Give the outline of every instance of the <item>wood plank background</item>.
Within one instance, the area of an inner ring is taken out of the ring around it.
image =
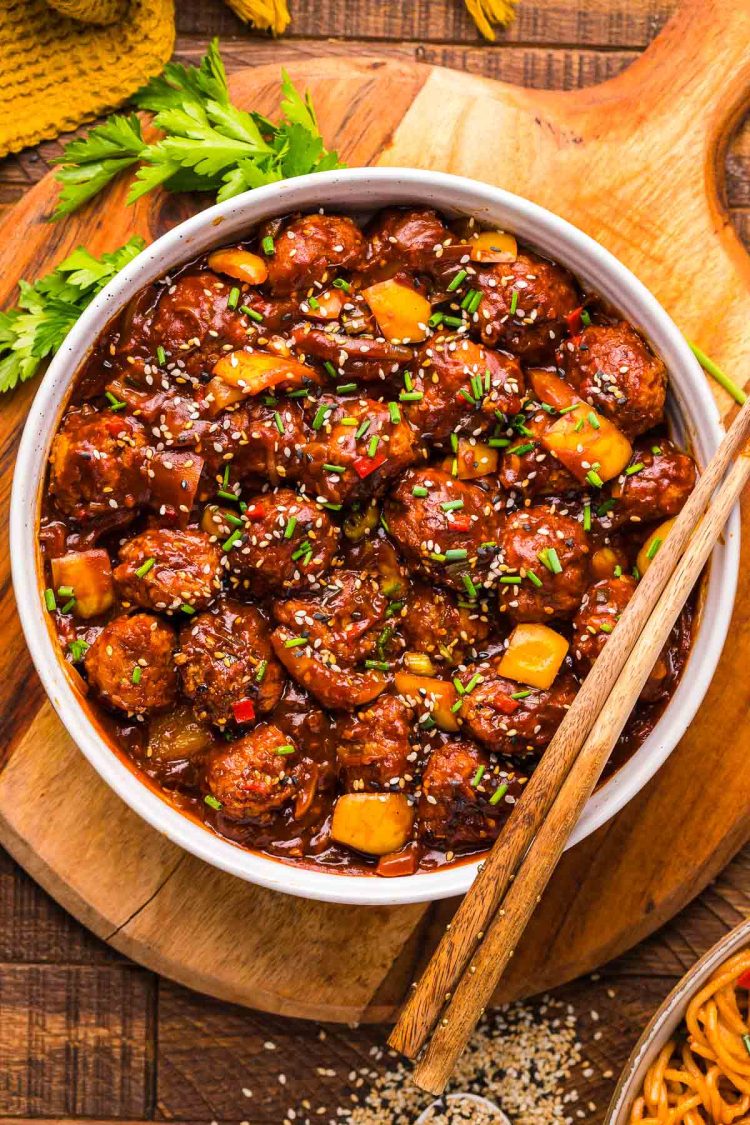
[[[281,1125],[291,1108],[308,1099],[313,1120],[336,1120],[336,1108],[350,1103],[353,1071],[385,1069],[370,1053],[385,1042],[385,1029],[326,1027],[268,1017],[197,996],[126,961],[88,933],[49,898],[8,857],[0,852],[0,1125],[42,1118],[68,1122],[81,1117],[103,1121],[243,1122],[247,1125]],[[277,44],[251,35],[219,0],[179,0],[177,56],[195,61],[211,35],[219,35],[229,68],[290,59],[301,55],[371,53],[414,58],[536,87],[573,88],[601,81],[626,67],[661,28],[676,4],[653,0],[523,0],[516,23],[492,46],[483,45],[458,0],[291,0],[292,34]],[[693,960],[750,911],[750,846],[706,892],[656,936],[590,979],[576,982],[555,994],[575,1008],[585,1061],[569,1081],[579,1092],[577,1120],[599,1125],[617,1074],[649,1014]],[[750,250],[750,120],[739,127],[726,156],[726,201],[734,224]],[[44,174],[61,145],[52,141],[0,162],[0,208],[7,208]]]

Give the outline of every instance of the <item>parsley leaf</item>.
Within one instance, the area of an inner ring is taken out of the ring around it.
[[[57,351],[82,312],[101,289],[143,249],[144,241],[136,236],[116,250],[97,258],[81,246],[48,274],[31,284],[23,280],[19,282],[18,306],[0,314],[0,392],[11,391],[19,382],[33,378],[43,360]]]
[[[67,144],[56,177],[63,187],[54,217],[70,213],[102,190],[119,172],[138,164],[128,197],[129,204],[160,186],[169,191],[196,191],[212,193],[221,201],[252,188],[308,173],[341,167],[337,155],[325,149],[310,96],[299,94],[286,72],[282,70],[280,121],[276,124],[263,115],[243,110],[232,103],[217,40],[212,41],[198,68],[171,62],[132,99],[138,108],[155,114],[152,123],[162,136],[151,142],[144,141],[138,116],[115,115],[83,137]]]

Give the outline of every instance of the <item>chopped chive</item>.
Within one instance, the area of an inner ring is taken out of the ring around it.
[[[71,612],[74,607],[76,603],[76,598],[71,598],[61,607],[60,612],[64,614]]]
[[[240,297],[240,289],[237,287],[232,287],[227,300],[227,307],[232,310],[236,309],[238,305]]]
[[[443,321],[446,326],[455,328],[459,328],[464,324],[462,318],[452,316],[444,315]]]
[[[510,445],[510,439],[506,438],[494,437],[489,439],[488,443],[491,448],[505,448]]]
[[[366,668],[372,670],[377,670],[385,672],[390,671],[390,664],[385,661],[373,660],[369,659],[364,662]]]
[[[262,240],[261,244],[263,252],[267,255],[273,255],[275,252],[275,245],[273,237],[271,235],[267,235]]]
[[[313,547],[309,540],[304,540],[303,542],[292,555],[292,560],[296,561],[304,557],[309,558],[313,552]]]
[[[447,291],[452,292],[456,291],[466,278],[468,275],[466,269],[461,269],[452,279],[447,286]]]
[[[223,551],[228,553],[242,538],[242,533],[241,529],[235,529],[231,534],[227,540],[223,543],[222,547]]]
[[[469,391],[465,388],[461,388],[458,393],[472,405],[476,405],[476,401]]]
[[[268,665],[268,661],[264,659],[259,662],[254,679],[256,683],[261,683],[266,673]]]
[[[662,453],[662,449],[660,446],[656,445],[651,447],[651,453],[654,455],[659,455]]]
[[[451,713],[455,714],[459,712],[463,705],[463,699],[459,698],[451,707]]]
[[[576,423],[574,429],[575,432],[579,433],[583,430],[584,424],[584,419],[580,418]]]
[[[166,353],[164,348],[162,345],[158,345],[156,351],[157,362],[160,366],[164,366],[166,363]]]
[[[432,561],[441,562],[445,562],[446,558],[445,554],[438,552],[430,552],[429,557]]]
[[[343,506],[341,503],[328,502],[324,502],[320,505],[325,509],[333,511],[340,511]]]
[[[401,417],[400,408],[396,402],[389,402],[388,406],[391,423],[395,425],[400,423]]]
[[[466,693],[463,684],[458,677],[454,677],[452,680],[453,685],[455,688],[458,695],[462,695]]]
[[[482,677],[479,673],[475,673],[468,682],[465,686],[464,691],[465,694],[471,694],[476,687],[481,681]]]
[[[547,555],[550,564],[550,568],[554,574],[558,574],[562,573],[563,568],[560,562],[558,554],[555,548],[552,547],[548,549]]]
[[[468,550],[464,548],[456,548],[454,549],[450,549],[445,552],[445,561],[450,562],[463,560],[468,557]]]
[[[461,578],[470,599],[475,600],[477,597],[477,589],[470,575],[464,573]]]
[[[581,404],[577,403],[567,407],[558,409],[558,413],[562,416],[577,410]]]
[[[360,440],[368,431],[371,425],[371,421],[367,418],[358,428],[355,434],[355,441]]]
[[[274,419],[277,430],[282,436],[285,432],[285,429],[283,420],[279,412],[275,410],[274,415]]]
[[[334,287],[343,291],[347,293],[351,292],[351,284],[341,277],[337,277],[332,283]]]
[[[280,755],[288,755],[294,753],[296,748],[291,744],[285,744],[280,746],[275,749],[275,754]]]
[[[515,315],[518,305],[518,299],[519,299],[517,290],[513,290],[510,306],[510,314],[511,316]]]
[[[591,411],[587,415],[589,423],[594,429],[599,430],[601,426],[600,422],[595,412]]]
[[[636,474],[640,472],[645,468],[645,464],[642,462],[638,462],[635,464],[630,466],[625,469],[625,476],[629,477]]]
[[[461,308],[467,311],[469,311],[472,302],[477,291],[470,287],[467,291],[461,302]]]
[[[264,318],[261,313],[247,305],[241,305],[239,311],[248,316],[252,320],[257,323],[262,323]]]
[[[536,444],[535,442],[530,442],[515,446],[509,449],[507,453],[512,454],[521,455],[531,451],[535,448]]]
[[[61,598],[69,598],[75,596],[75,591],[73,587],[69,586],[60,586],[57,590],[57,596]]]
[[[301,398],[308,397],[310,393],[309,389],[305,388],[301,388],[291,391],[287,392],[287,397],[297,399]]]
[[[145,577],[146,575],[155,565],[156,560],[153,557],[146,560],[135,572],[136,577],[141,578]]]
[[[450,443],[452,451],[455,452],[458,450],[458,435],[453,431],[450,436]]]
[[[743,405],[747,400],[747,393],[735,383],[698,347],[688,341],[689,346],[704,370],[716,380],[739,405]]]
[[[142,670],[139,665],[135,665],[132,672],[131,679],[132,684],[137,686],[140,683],[142,675]]]
[[[289,517],[289,518],[286,524],[284,532],[284,537],[287,541],[292,538],[297,522],[297,517],[293,515]]]
[[[459,510],[464,507],[464,501],[460,499],[442,503],[441,506],[442,510],[448,512]]]
[[[53,613],[56,609],[57,605],[54,592],[51,588],[47,588],[44,593],[45,604],[48,611]]]
[[[410,372],[406,371],[403,376],[403,380],[405,389],[409,391],[413,390],[413,382]]]
[[[209,794],[204,796],[204,803],[213,809],[217,811],[221,810],[223,806],[221,802],[211,794]]]
[[[489,802],[493,806],[498,804],[508,790],[508,784],[504,783],[495,790],[490,799]]]
[[[334,365],[330,361],[326,360],[323,365],[326,371],[330,377],[335,378],[337,377],[338,373]]]
[[[472,787],[476,788],[479,784],[485,772],[486,767],[484,765],[480,765],[477,769],[470,783]]]
[[[400,401],[405,402],[415,402],[423,400],[423,392],[417,391],[402,391],[399,396]]]
[[[443,321],[443,313],[437,312],[431,315],[428,321],[428,327],[433,328],[439,327]]]
[[[284,641],[284,648],[292,648],[307,644],[308,642],[308,637],[297,637],[295,638],[290,638]]]
[[[650,560],[652,560],[658,552],[661,546],[663,541],[661,538],[657,537],[651,542],[645,556]]]
[[[378,446],[380,439],[378,435],[373,435],[373,437],[371,438],[367,448],[367,454],[370,458],[375,457]]]
[[[472,315],[477,311],[483,299],[483,295],[481,291],[475,289],[473,297],[468,309],[469,314]]]
[[[543,586],[543,582],[536,574],[533,570],[527,570],[526,576],[532,583],[535,587],[539,588]]]
[[[110,405],[110,409],[113,411],[118,411],[123,409],[127,406],[126,402],[118,399],[112,392],[106,390],[105,395]]]
[[[355,382],[349,382],[347,383],[336,385],[336,392],[340,394],[345,394],[355,392],[358,390],[358,384]]]
[[[228,491],[224,489],[221,489],[216,492],[218,497],[226,500],[235,502],[239,502],[239,497],[236,493]]]
[[[331,473],[337,475],[343,475],[346,471],[346,467],[329,463],[324,463],[323,468],[326,472]]]
[[[603,480],[595,470],[591,469],[586,475],[586,479],[588,483],[597,488],[602,488],[604,484]]]
[[[509,585],[516,585],[522,581],[521,576],[516,574],[517,575],[505,575],[501,576],[500,580],[500,584]]]
[[[584,503],[583,516],[583,527],[586,532],[590,531],[592,525],[591,506],[589,502]]]
[[[320,429],[324,423],[328,414],[333,410],[333,406],[324,404],[318,407],[311,427],[315,430]]]
[[[532,694],[530,689],[525,689],[511,694],[511,699],[516,700],[521,700],[526,698]]]

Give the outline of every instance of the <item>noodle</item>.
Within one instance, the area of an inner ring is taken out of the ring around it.
[[[750,1021],[748,990],[737,985],[738,979],[750,970],[750,948],[737,954],[724,964],[690,1002],[685,1017],[685,1037],[666,1044],[648,1070],[640,1093],[632,1107],[629,1120],[630,1125],[750,1125]]]

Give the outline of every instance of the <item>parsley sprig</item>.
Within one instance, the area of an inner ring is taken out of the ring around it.
[[[134,236],[123,246],[98,258],[81,246],[51,272],[34,282],[19,281],[19,306],[0,313],[0,393],[10,391],[21,381],[26,381],[34,376],[43,360],[57,351],[82,312],[101,289],[144,248],[144,240]]]
[[[337,155],[325,149],[310,98],[299,94],[286,72],[282,70],[281,120],[276,124],[260,113],[243,111],[232,103],[217,40],[212,41],[198,68],[172,62],[133,97],[136,108],[154,113],[153,124],[163,135],[152,141],[145,140],[138,115],[114,115],[65,147],[56,176],[62,187],[54,218],[71,213],[104,188],[119,172],[138,166],[128,197],[129,204],[161,185],[168,191],[197,191],[214,193],[220,202],[255,187],[312,172],[341,167]]]

